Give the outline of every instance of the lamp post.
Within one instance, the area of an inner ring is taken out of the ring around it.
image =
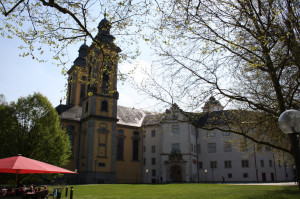
[[[206,177],[206,183],[207,181],[207,169],[204,170]]]
[[[300,132],[300,111],[294,110],[288,110],[283,112],[280,116],[278,120],[279,126],[283,133],[288,134],[290,139],[291,145],[291,152],[293,156],[296,168],[296,179],[298,183],[299,189],[300,191],[300,165],[299,146],[298,135]]]
[[[148,180],[148,174],[149,170],[147,169],[145,170],[146,174],[146,183],[149,183],[147,182]]]

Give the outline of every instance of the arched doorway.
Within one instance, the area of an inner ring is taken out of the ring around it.
[[[182,182],[182,170],[180,166],[176,165],[174,166],[172,166],[170,170],[170,177],[172,182]]]

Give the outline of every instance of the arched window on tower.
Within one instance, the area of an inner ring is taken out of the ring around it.
[[[103,102],[102,100],[101,107],[101,111],[108,111],[108,102],[104,100]]]
[[[109,74],[108,76],[107,72],[103,72],[102,81],[102,93],[104,94],[108,94],[109,90]]]
[[[80,98],[79,105],[82,105],[82,102],[85,96],[85,86],[86,88],[85,84],[83,84],[81,85],[80,94]]]
[[[68,96],[68,100],[67,104],[70,105],[71,103],[71,96],[72,82],[72,78],[71,76],[68,84],[68,94],[67,98]]]

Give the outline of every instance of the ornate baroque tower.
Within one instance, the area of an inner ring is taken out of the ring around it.
[[[110,33],[111,24],[105,17],[99,24],[98,29],[98,33],[90,47],[84,44],[79,48],[79,56],[74,62],[72,68],[68,71],[69,77],[67,105],[72,106],[82,106],[82,114],[80,122],[79,147],[78,146],[77,167],[81,183],[115,183],[116,140],[117,122],[117,102],[119,95],[117,91],[117,74],[118,54],[122,50],[114,44],[114,38]]]
[[[81,106],[83,100],[85,96],[85,92],[86,70],[86,58],[88,47],[85,43],[80,47],[79,51],[79,55],[74,62],[74,64],[68,72],[68,77],[69,75],[68,82],[67,104],[67,105],[74,106]]]

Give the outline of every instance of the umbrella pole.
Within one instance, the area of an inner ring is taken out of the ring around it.
[[[16,196],[16,192],[17,182],[18,175],[18,171],[17,169],[16,176],[15,187],[14,194],[14,198]]]

